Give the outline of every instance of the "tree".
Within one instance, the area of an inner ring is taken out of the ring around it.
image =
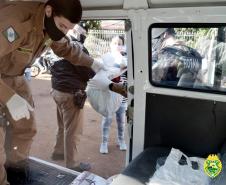
[[[100,22],[102,21],[98,20],[85,20],[85,22],[87,26],[88,29],[96,30],[100,29]]]

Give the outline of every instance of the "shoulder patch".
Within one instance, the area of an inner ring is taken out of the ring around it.
[[[7,41],[11,43],[18,39],[19,37],[19,35],[18,34],[12,26],[8,27],[6,30],[5,29],[2,33],[7,40]]]

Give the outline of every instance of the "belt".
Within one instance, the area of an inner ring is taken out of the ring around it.
[[[58,88],[52,88],[54,89],[65,93],[74,94],[81,91],[84,92],[86,91],[82,89],[69,90],[65,89],[67,90]]]

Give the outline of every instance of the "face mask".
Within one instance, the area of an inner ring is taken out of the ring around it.
[[[117,50],[120,52],[124,51],[123,50],[123,45],[122,47],[121,45],[117,47]]]
[[[44,25],[45,25],[45,29],[49,36],[53,41],[58,41],[62,39],[65,35],[64,33],[59,30],[56,26],[53,16],[49,17],[45,16]]]
[[[80,37],[80,42],[83,44],[85,42],[86,36],[81,34]]]

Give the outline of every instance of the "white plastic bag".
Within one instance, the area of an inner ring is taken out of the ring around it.
[[[118,94],[108,90],[103,91],[103,90],[96,89],[92,88],[87,88],[86,92],[87,94],[87,98],[92,107],[99,113],[105,117],[111,117],[119,108],[121,104],[122,100],[122,96]]]
[[[179,150],[172,148],[172,149],[163,166],[162,166],[155,172],[153,176],[150,180],[148,184],[149,185],[209,185],[209,178],[204,172],[203,167],[204,159],[196,157],[189,157],[189,158]],[[186,157],[187,165],[181,165],[178,163],[182,156]],[[191,161],[195,161],[198,165],[198,169],[193,169],[192,166]]]
[[[110,91],[108,87],[111,82],[110,79],[115,77],[115,75],[118,75],[119,70],[115,69],[117,70],[106,71],[102,70],[95,75],[93,79],[90,80],[87,84],[86,92],[88,101],[94,109],[95,110],[99,113],[105,117],[111,117],[119,108],[121,104],[122,100],[123,97],[121,95],[114,92]]]
[[[85,171],[81,173],[76,177],[76,179],[69,185],[93,185],[91,184],[98,185],[107,185],[107,180],[106,180],[103,178],[90,172],[86,171]]]

